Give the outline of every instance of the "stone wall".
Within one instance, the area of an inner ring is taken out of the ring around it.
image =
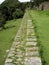
[[[47,2],[45,2],[41,4],[40,3],[39,10],[42,10],[43,7],[43,10],[49,10],[49,1]]]

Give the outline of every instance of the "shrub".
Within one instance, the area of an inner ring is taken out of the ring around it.
[[[21,9],[15,9],[17,10],[13,13],[13,17],[14,19],[18,18],[22,18],[24,13]]]

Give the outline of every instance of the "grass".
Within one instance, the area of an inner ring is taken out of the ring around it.
[[[35,28],[36,26],[36,32],[38,36],[38,40],[39,40],[42,47],[43,53],[42,51],[42,55],[45,61],[43,65],[49,65],[49,11],[39,11],[31,10],[29,12],[33,23],[34,23]]]
[[[15,36],[21,23],[21,19],[19,19],[15,20],[7,21],[7,24],[4,26],[7,28],[1,31],[0,32],[0,65],[4,65],[5,60],[7,55],[6,50],[9,50],[11,46]]]

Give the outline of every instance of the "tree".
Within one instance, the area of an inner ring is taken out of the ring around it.
[[[23,12],[21,9],[15,9],[17,10],[13,13],[13,17],[14,19],[18,18],[22,18],[24,13]]]
[[[17,0],[5,0],[0,6],[0,11],[3,12],[1,13],[5,15],[6,20],[10,20],[13,19],[13,13],[18,9],[23,11],[23,15],[25,11],[25,4],[21,3]]]
[[[2,13],[5,17],[6,20],[8,20],[10,15],[7,5],[6,7],[5,5],[2,9]]]

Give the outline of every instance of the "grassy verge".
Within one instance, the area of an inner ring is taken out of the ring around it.
[[[43,63],[43,65],[49,65],[49,12],[47,11],[40,11],[30,10],[29,12],[31,16],[33,22],[35,26],[36,31],[38,39],[38,43],[39,41],[38,46],[39,44],[42,48],[41,47],[41,52],[40,52],[42,57]],[[44,60],[43,61],[43,59],[44,59]]]
[[[5,24],[6,29],[1,31],[0,32],[0,65],[4,65],[5,59],[7,55],[6,50],[9,50],[11,46],[15,36],[21,23],[21,19],[16,19],[18,20],[14,20],[8,21],[6,25]]]

